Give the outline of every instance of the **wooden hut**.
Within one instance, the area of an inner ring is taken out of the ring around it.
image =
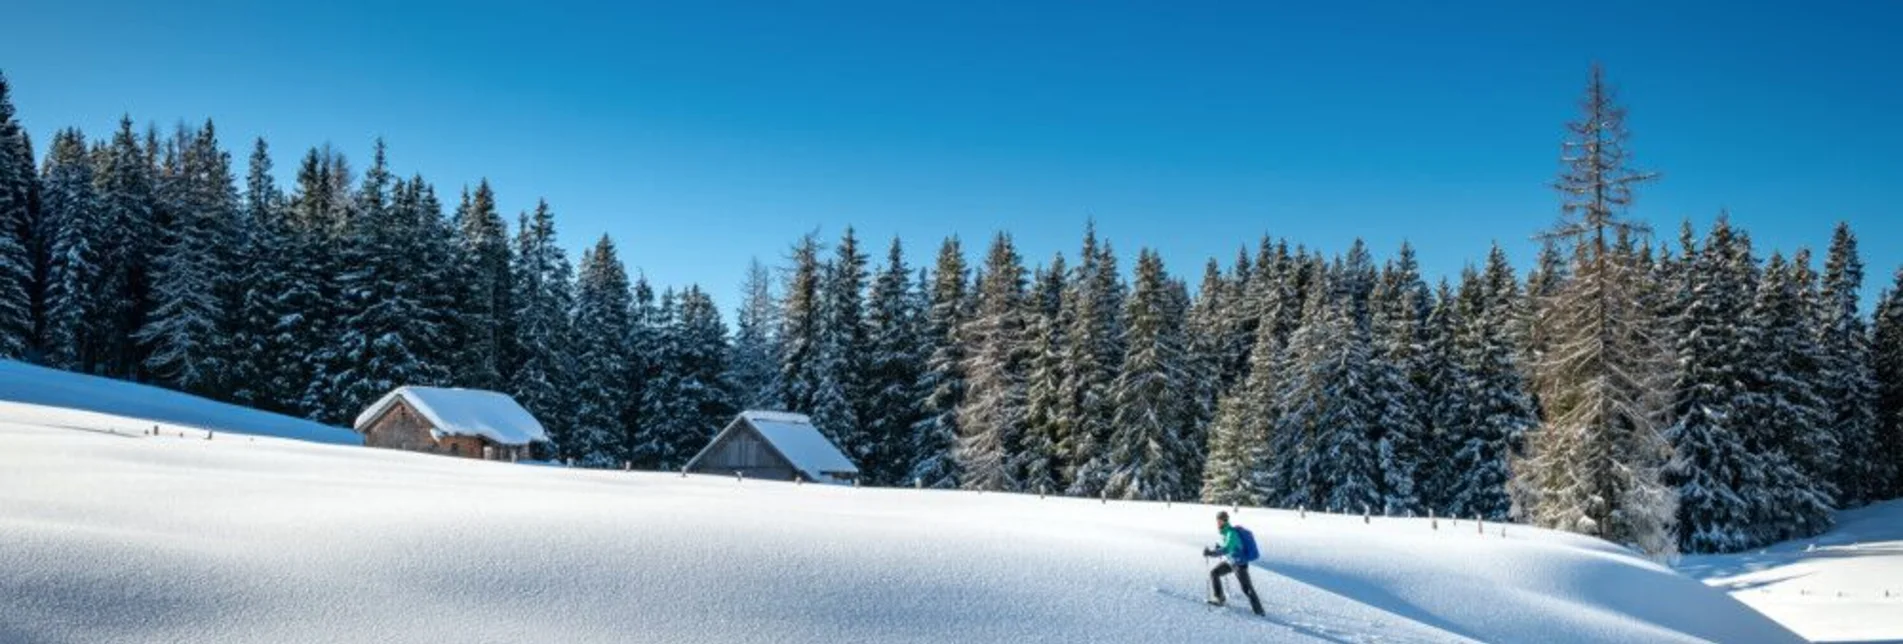
[[[483,390],[411,386],[394,390],[363,411],[356,419],[354,429],[363,435],[365,445],[370,446],[493,460],[513,461],[529,457],[528,447],[532,442],[547,442],[545,430],[531,414],[506,394]]]
[[[780,412],[747,411],[739,414],[721,431],[686,466],[686,471],[733,476],[736,472],[748,478],[780,480],[801,480],[823,483],[849,484],[859,476],[859,469],[803,415]]]

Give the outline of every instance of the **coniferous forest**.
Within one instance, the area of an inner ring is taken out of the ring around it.
[[[1086,226],[1076,254],[1026,259],[1006,231],[984,241],[947,238],[930,250],[856,237],[795,239],[781,266],[751,265],[731,319],[699,286],[654,285],[628,271],[611,238],[595,240],[573,265],[557,238],[556,208],[546,203],[508,220],[486,180],[450,194],[390,168],[382,142],[359,168],[328,147],[296,155],[295,181],[280,187],[266,141],[249,142],[240,167],[210,122],[163,131],[126,120],[102,137],[67,128],[38,148],[27,138],[0,77],[0,356],[140,382],[339,425],[397,385],[446,385],[507,391],[538,416],[554,439],[540,457],[593,467],[677,470],[740,408],[806,412],[879,485],[919,486],[1511,521],[1590,534],[1656,554],[1737,551],[1825,531],[1835,510],[1903,495],[1903,272],[1870,308],[1858,299],[1866,277],[1853,230],[1840,224],[1826,250],[1760,248],[1722,216],[1708,229],[1654,230],[1627,212],[1653,175],[1630,162],[1623,107],[1595,68],[1565,134],[1555,187],[1562,223],[1537,233],[1543,249],[1522,271],[1496,246],[1448,279],[1423,275],[1412,248],[1372,249],[1360,243],[1333,253],[1266,236],[1200,268],[1168,267],[1154,250],[1119,248]]]

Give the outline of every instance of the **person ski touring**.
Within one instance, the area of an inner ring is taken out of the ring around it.
[[[1234,573],[1255,614],[1261,616],[1265,614],[1249,575],[1249,563],[1258,558],[1259,554],[1252,533],[1245,528],[1231,525],[1227,511],[1219,511],[1217,515],[1217,526],[1222,539],[1221,544],[1204,549],[1204,557],[1222,557],[1223,561],[1210,572],[1212,595],[1207,601],[1210,605],[1221,606],[1226,604],[1222,580],[1224,575]]]

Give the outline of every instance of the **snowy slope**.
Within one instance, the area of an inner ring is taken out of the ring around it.
[[[361,437],[351,430],[219,402],[156,387],[50,369],[10,360],[0,360],[0,401],[56,407],[124,417],[124,422],[110,421],[76,412],[77,425],[128,432],[148,431],[154,422],[198,430],[204,429],[350,445],[362,444]],[[73,424],[63,420],[41,419],[54,424]]]
[[[1734,597],[1787,625],[1800,634],[1817,641],[1903,641],[1903,500],[1895,500],[1837,514],[1838,527],[1822,536],[1788,542],[1757,551],[1733,555],[1686,557],[1679,565],[1680,571],[1731,592]]]
[[[72,420],[57,409],[0,406],[0,633],[7,642],[649,641],[1150,642],[1261,641],[1507,642],[1798,641],[1788,632],[1717,590],[1594,541],[1525,529],[1475,534],[1475,525],[1312,515],[1243,509],[1237,520],[1259,534],[1268,562],[1255,578],[1273,619],[1256,620],[1235,609],[1212,611],[1194,602],[1205,592],[1199,547],[1213,540],[1213,508],[953,492],[865,489],[660,474],[542,468],[285,440],[123,435],[56,427]]]

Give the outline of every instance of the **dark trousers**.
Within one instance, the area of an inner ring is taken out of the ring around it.
[[[1215,598],[1221,601],[1224,597],[1222,577],[1233,572],[1250,602],[1252,610],[1259,615],[1264,613],[1263,609],[1251,582],[1248,565],[1234,566],[1226,561],[1213,568],[1211,572],[1212,591]]]

